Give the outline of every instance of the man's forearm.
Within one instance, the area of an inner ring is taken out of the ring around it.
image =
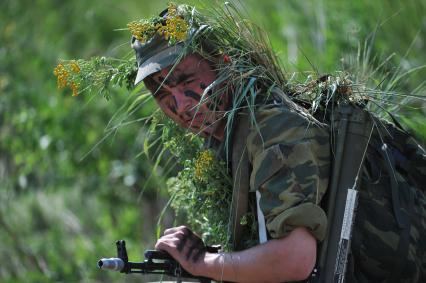
[[[216,254],[207,253],[199,271],[201,275],[213,278],[220,281],[243,282],[274,282],[297,281],[302,280],[308,277],[314,266],[316,257],[316,239],[304,228],[297,228],[286,237],[281,239],[271,240],[264,244],[239,252]]]

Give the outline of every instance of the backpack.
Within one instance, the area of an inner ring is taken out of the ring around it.
[[[366,110],[350,104],[342,104],[328,117],[331,129],[331,142],[333,153],[333,169],[328,192],[323,199],[322,206],[328,215],[329,225],[329,231],[326,240],[320,245],[320,249],[317,267],[312,274],[309,282],[341,282],[346,277],[351,281],[362,280],[367,281],[376,280],[389,270],[393,270],[389,277],[395,282],[399,282],[406,261],[410,236],[411,218],[416,190],[422,190],[426,181],[426,155],[424,150],[394,119],[395,125],[384,121],[374,116]],[[394,262],[389,262],[386,270],[375,269],[365,276],[355,261],[360,258],[369,258],[368,252],[373,252],[371,247],[380,247],[380,240],[370,238],[362,222],[376,216],[378,223],[389,221],[399,239],[395,249]],[[385,219],[380,219],[381,212],[387,212]],[[376,203],[385,203],[387,207],[379,207]],[[353,239],[351,238],[353,223],[355,223]],[[351,250],[351,240],[355,248]],[[372,217],[373,212],[379,212]],[[426,231],[426,227],[420,227]],[[373,278],[367,276],[378,276]]]

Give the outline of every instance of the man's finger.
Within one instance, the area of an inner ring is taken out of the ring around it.
[[[181,230],[183,230],[187,229],[189,230],[186,226],[181,226],[177,227],[169,228],[164,231],[164,235],[167,235],[175,233]]]
[[[172,250],[176,250],[177,248],[178,239],[174,237],[170,236],[172,237],[163,237],[159,239],[155,245],[155,249],[168,251],[169,252]]]

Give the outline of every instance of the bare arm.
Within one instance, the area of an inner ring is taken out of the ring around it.
[[[196,249],[191,241],[184,240],[186,247],[182,248],[182,229],[189,229],[182,227],[166,230],[165,235],[157,241],[156,248],[166,250],[190,272],[195,275],[204,276],[212,278],[219,281],[244,282],[274,282],[297,281],[305,279],[308,277],[314,266],[316,257],[316,240],[305,228],[301,227],[295,229],[285,238],[271,240],[264,244],[243,251],[230,253],[216,254],[204,252],[197,259],[187,255],[189,250],[191,255],[196,255]]]

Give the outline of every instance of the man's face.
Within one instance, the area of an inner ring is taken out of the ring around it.
[[[195,133],[199,133],[205,136],[214,135],[218,140],[223,140],[224,126],[225,124],[223,118],[226,107],[227,95],[224,93],[213,99],[208,92],[204,97],[202,103],[199,103],[202,97],[204,91],[216,78],[216,74],[211,67],[207,60],[196,54],[187,55],[173,70],[169,75],[171,67],[166,68],[150,76],[150,78],[155,82],[154,87],[147,85],[154,94],[154,97],[163,112],[181,126],[189,129]],[[162,84],[161,88],[155,93],[156,89]]]

